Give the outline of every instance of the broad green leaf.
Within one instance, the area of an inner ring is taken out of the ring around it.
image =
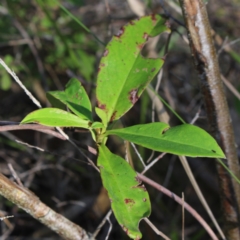
[[[158,151],[170,153],[178,155],[183,155],[193,157],[206,157],[225,158],[225,156],[221,149],[218,145],[214,138],[210,136],[207,132],[200,128],[196,126],[189,124],[185,124],[170,128],[166,123],[158,122],[154,123],[137,125],[130,127],[119,129],[110,130],[106,132],[106,135],[116,135],[126,140],[140,145],[147,148]]]
[[[142,235],[138,227],[139,223],[141,219],[150,215],[151,208],[149,196],[144,186],[138,178],[136,173],[126,161],[120,157],[110,152],[104,144],[99,147],[99,154],[98,158],[97,163],[100,168],[101,177],[103,182],[103,184],[107,191],[111,202],[111,206],[115,216],[118,222],[126,233],[132,238],[136,239],[140,239]]]
[[[65,91],[49,91],[47,95],[48,99],[53,105],[55,107],[60,106],[55,104],[58,104],[57,100],[58,100],[63,103],[74,113],[81,118],[84,119],[92,120],[91,110],[91,103],[85,90],[79,81],[79,80],[73,78],[67,83]]]
[[[62,109],[52,108],[42,108],[44,109],[37,110],[27,115],[21,122],[22,124],[25,123],[36,123],[47,126],[58,127],[73,127],[90,128],[91,123],[87,120],[82,119],[75,115],[66,111],[60,110]]]
[[[127,25],[121,28],[118,35],[114,36],[107,46],[100,62],[97,80],[97,88],[96,90],[98,107],[106,113],[107,122],[111,122],[118,119],[132,107],[138,99],[146,87],[146,86],[153,78],[157,73],[163,64],[163,59],[146,59],[141,55],[141,51],[148,38],[149,37],[153,37],[165,31],[169,31],[165,24],[165,20],[158,15],[152,15],[143,17],[139,19],[132,21]]]

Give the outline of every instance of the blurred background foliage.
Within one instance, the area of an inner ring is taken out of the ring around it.
[[[105,48],[101,42],[107,44],[113,34],[116,34],[120,27],[136,17],[134,7],[130,7],[128,1],[116,0],[57,0],[2,0],[0,4],[0,56],[17,75],[23,83],[39,100],[43,107],[49,106],[44,93],[50,90],[63,90],[65,85],[71,77],[77,77],[88,92],[94,107],[96,103],[95,90],[98,64]],[[28,131],[17,131],[0,133],[0,172],[13,179],[9,166],[11,164],[24,185],[34,192],[41,200],[55,210],[83,227],[90,232],[94,232],[108,210],[110,205],[106,192],[102,187],[99,175],[87,162],[81,154],[68,143],[38,132]],[[165,15],[169,20],[173,33],[170,39],[160,87],[158,93],[189,123],[199,113],[196,125],[208,129],[197,76],[195,72],[188,45],[184,40],[186,33],[177,0],[146,0],[141,2],[146,14],[154,12]],[[238,0],[222,0],[218,1],[208,0],[207,4],[213,35],[218,53],[221,72],[236,89],[240,89],[240,27],[240,4]],[[168,154],[146,174],[180,196],[184,193],[186,201],[190,204],[212,225],[206,213],[196,195],[177,157]],[[15,217],[1,222],[0,233],[1,239],[60,239],[55,234],[4,198],[0,197],[0,215],[13,215]],[[27,114],[37,108],[4,69],[0,65],[0,120],[19,122]],[[180,206],[151,187],[148,188],[152,202],[152,212],[150,219],[157,227],[172,239],[180,239],[182,228],[182,210]],[[203,192],[218,221],[222,225],[222,219],[218,185],[214,161],[209,159],[196,159],[190,158],[189,162]],[[122,119],[125,126],[152,121],[152,102],[146,92],[129,113]],[[185,239],[209,239],[205,232],[195,219],[186,212],[185,219]],[[236,137],[236,143],[240,144],[240,129],[239,124],[240,104],[239,99],[226,88],[226,93],[229,104]],[[80,130],[66,129],[66,131],[76,142],[94,146],[89,133]],[[111,138],[109,145],[113,152],[125,156],[125,144],[116,138]],[[157,42],[153,57],[163,57],[168,35],[162,35]],[[113,229],[109,239],[127,239],[112,215]],[[144,239],[160,239],[145,223],[141,222],[140,227],[143,232]],[[130,148],[133,163],[138,171],[143,170],[134,151]],[[158,154],[139,148],[144,160],[148,159],[150,155],[156,156]],[[97,239],[105,239],[109,226],[106,222]],[[44,152],[15,142],[15,139],[43,148]],[[61,8],[59,4],[69,10],[91,33],[83,27]],[[176,125],[181,123],[168,109],[170,124]],[[143,56],[149,56],[149,48],[145,46]],[[95,161],[95,157],[89,154],[90,158]],[[155,79],[153,85],[157,84]]]

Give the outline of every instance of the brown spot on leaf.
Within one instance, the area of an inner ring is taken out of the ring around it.
[[[126,204],[131,207],[133,207],[135,203],[136,202],[132,199],[124,199],[125,204]]]
[[[136,202],[132,199],[126,199],[124,200],[126,204],[133,203],[134,203]]]
[[[156,14],[151,14],[151,18],[153,22],[154,26],[156,23],[156,19],[157,21],[156,16]]]
[[[124,34],[125,28],[123,27],[121,27],[119,31],[115,36],[118,38],[119,38]]]
[[[100,63],[100,66],[103,67],[106,65],[104,63]]]
[[[146,202],[148,200],[145,198],[143,198],[143,202]]]
[[[131,24],[129,25],[135,25],[135,22],[131,20],[129,23]]]
[[[157,68],[153,68],[152,67],[151,72],[154,72],[156,69]]]
[[[110,123],[111,122],[115,120],[117,111],[114,111],[114,112],[111,117],[110,119]]]
[[[142,189],[144,190],[142,191],[147,191],[145,185],[141,184],[143,185],[137,186]]]
[[[97,100],[97,104],[100,109],[105,110],[106,108],[106,104],[102,104],[101,102]]]
[[[134,89],[130,91],[129,94],[129,99],[133,105],[134,104],[135,104],[139,98],[137,94],[138,90],[139,89]]]
[[[128,228],[123,225],[121,225],[122,228],[124,232],[128,233]]]
[[[142,182],[138,176],[135,177],[135,178],[138,183],[141,184]]]
[[[148,40],[149,35],[145,32],[143,35],[143,38],[146,40]]]
[[[106,49],[105,50],[103,54],[104,58],[105,57],[108,55],[109,51],[110,50]]]
[[[141,50],[144,46],[144,43],[140,44],[137,44],[137,48]]]

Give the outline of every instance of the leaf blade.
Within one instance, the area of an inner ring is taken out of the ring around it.
[[[163,64],[163,59],[146,59],[141,56],[141,51],[146,41],[149,36],[153,37],[163,32],[168,30],[163,19],[159,15],[144,16],[139,20],[132,21],[121,29],[119,34],[113,37],[112,41],[107,46],[99,66],[99,70],[97,80],[97,92],[98,107],[105,111],[106,116],[108,123],[118,119],[132,107],[138,99],[144,90],[147,84],[152,80]]]
[[[67,83],[65,91],[51,91],[47,93],[47,96],[49,100],[53,105],[54,103],[54,98],[63,103],[74,113],[81,118],[84,119],[92,121],[92,113],[91,115],[92,110],[91,103],[85,90],[79,80],[75,78],[73,78]]]
[[[55,108],[44,108],[35,111],[27,115],[21,122],[21,124],[26,123],[38,123],[46,126],[57,127],[76,127],[89,128],[90,122],[86,120],[82,119],[75,115],[63,110]]]
[[[136,239],[140,239],[142,235],[138,228],[139,222],[142,218],[147,217],[150,215],[151,208],[148,194],[145,189],[145,188],[139,181],[136,173],[126,161],[120,157],[116,155],[111,153],[105,145],[101,145],[99,148],[98,166],[100,167],[100,172],[104,187],[107,189],[111,203],[112,208],[116,218],[123,229],[130,237]]]
[[[166,123],[156,122],[158,123],[143,124],[121,129],[108,130],[105,135],[116,135],[124,139],[135,143],[147,148],[158,151],[170,153],[178,155],[183,155],[191,157],[213,157],[224,158],[225,156],[221,149],[218,145],[216,141],[206,132],[202,129],[193,125],[189,124],[184,124],[174,127],[170,128]]]

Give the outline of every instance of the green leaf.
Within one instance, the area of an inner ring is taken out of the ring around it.
[[[225,156],[221,149],[218,145],[214,138],[210,136],[207,132],[200,128],[196,126],[189,124],[185,124],[170,128],[166,123],[158,122],[154,123],[137,125],[131,127],[120,129],[110,130],[106,132],[106,135],[116,135],[126,140],[140,145],[147,148],[158,151],[170,153],[178,155],[183,155],[193,157],[204,157],[225,158]]]
[[[165,20],[158,15],[151,15],[132,21],[127,25],[121,28],[118,35],[114,36],[107,46],[100,62],[97,80],[97,88],[96,90],[98,107],[104,111],[108,122],[111,122],[118,119],[132,107],[138,99],[146,87],[146,86],[153,78],[157,73],[163,64],[163,59],[146,59],[141,55],[141,51],[148,38],[149,37],[153,37],[169,29],[165,26]]]
[[[73,78],[67,83],[65,91],[54,91],[48,92],[47,96],[49,101],[53,104],[55,104],[54,107],[56,107],[56,103],[59,107],[57,101],[58,100],[66,105],[75,114],[83,119],[92,120],[92,114],[91,103],[85,90],[81,84],[76,78]],[[55,102],[54,100],[53,98],[55,98]]]
[[[104,126],[107,127],[107,120],[105,112],[100,108],[97,108],[96,106],[95,111],[96,113],[100,119],[101,119]]]
[[[91,125],[89,121],[82,119],[75,115],[66,111],[60,110],[62,109],[52,108],[42,108],[44,109],[37,110],[27,115],[21,122],[22,124],[25,123],[36,123],[41,124],[46,126],[59,127],[73,127],[90,128],[89,124],[90,125]]]
[[[140,239],[142,235],[138,228],[139,222],[142,218],[150,216],[151,208],[149,196],[144,186],[138,178],[136,173],[126,161],[120,157],[110,152],[104,144],[99,147],[98,166],[100,167],[100,171],[103,184],[107,191],[111,202],[111,206],[115,216],[118,222],[126,233],[132,238],[136,239]]]
[[[103,128],[104,128],[104,126],[102,122],[93,122],[91,126],[92,129],[95,129],[100,128],[98,129]]]

